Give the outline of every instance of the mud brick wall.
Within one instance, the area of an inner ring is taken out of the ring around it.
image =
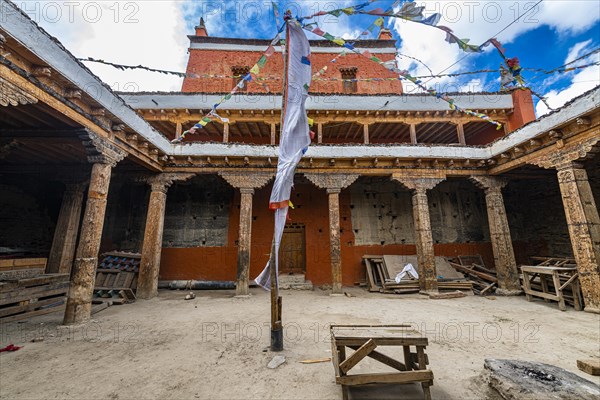
[[[412,211],[411,193],[387,178],[364,178],[350,188],[351,196],[352,223],[356,245],[414,244],[414,229]],[[434,243],[456,243],[489,242],[489,233],[485,203],[483,192],[466,180],[444,181],[428,193],[430,216]]]
[[[114,179],[110,186],[105,221],[103,231],[101,247],[101,252],[114,250],[140,253],[142,247],[149,196],[150,191],[148,185],[138,184],[134,184],[120,180]]]
[[[0,255],[15,253],[47,257],[50,251],[61,202],[64,185],[56,182],[47,182],[22,177],[17,181],[3,177],[0,185]]]
[[[219,177],[211,175],[198,176],[189,182],[176,184],[169,189],[167,196],[166,213],[163,237],[163,248],[210,247],[226,246],[229,228],[229,213],[231,201],[233,194],[233,189]]]
[[[517,264],[530,264],[530,256],[572,256],[572,249],[564,210],[556,174],[552,174],[546,177],[535,179],[512,180],[503,190],[508,219],[515,252]]]
[[[588,177],[594,198],[597,207],[600,208],[600,152],[596,156],[590,160],[586,162],[585,167],[588,174]]]

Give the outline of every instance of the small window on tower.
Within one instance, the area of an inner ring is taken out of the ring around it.
[[[355,67],[349,67],[347,68],[340,68],[341,75],[343,80],[343,93],[357,93],[357,82],[356,78],[358,69]]]
[[[232,70],[233,78],[233,86],[237,85],[242,79],[242,78],[248,74],[250,70],[250,66],[234,66],[230,69]],[[248,83],[247,81],[244,81],[242,87],[238,88],[238,91],[246,91]]]

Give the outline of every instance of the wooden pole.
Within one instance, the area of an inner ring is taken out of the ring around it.
[[[271,351],[283,351],[283,346],[282,310],[282,299],[279,294],[277,279],[276,252],[275,239],[274,237],[272,244],[271,252],[269,262],[270,269],[271,293]],[[289,37],[289,24],[286,19],[286,41],[284,63],[284,74],[282,94],[282,106],[283,110],[281,114],[280,135],[280,142],[283,134],[285,113],[288,92],[286,89],[288,82],[288,69],[290,52]]]

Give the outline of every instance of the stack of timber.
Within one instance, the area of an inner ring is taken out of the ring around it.
[[[578,311],[583,310],[583,300],[576,263],[573,258],[541,257],[531,257],[532,262],[538,264],[533,266],[522,265],[520,268],[522,273],[521,277],[522,287],[528,301],[532,301],[532,296],[543,298],[546,302],[553,301],[558,302],[559,310],[566,311],[566,304],[573,306]]]
[[[46,259],[16,259],[14,260],[2,260],[2,269],[0,273],[0,322],[10,322],[36,316],[64,310],[67,295],[69,288],[69,274],[42,274],[45,267]],[[12,264],[13,269],[9,269],[8,264]],[[31,271],[26,273],[23,271]]]
[[[136,253],[113,252],[103,254],[103,258],[98,267],[95,284],[93,303],[95,304],[108,303],[109,305],[130,303],[136,301],[135,291],[137,287],[137,282],[141,255]]]
[[[0,259],[0,280],[28,278],[43,274],[46,268],[47,258],[20,258],[14,259]]]
[[[458,263],[448,259],[449,264],[457,271],[463,273],[464,275],[472,284],[474,293],[481,296],[495,292],[498,282],[497,277],[495,272],[485,267],[481,256],[478,255],[474,256],[458,256]]]
[[[390,278],[390,271],[386,263],[386,259],[395,256],[378,256],[366,255],[362,257],[366,270],[366,287],[371,292],[376,292],[392,294],[401,294],[420,293],[420,287],[418,279],[403,279],[400,283],[396,283],[395,279]],[[438,289],[440,292],[460,290],[472,294],[472,287],[471,283],[464,279],[438,278]],[[391,274],[395,277],[396,273]],[[413,265],[416,267],[416,261]]]

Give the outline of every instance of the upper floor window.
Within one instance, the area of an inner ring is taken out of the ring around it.
[[[341,76],[343,80],[343,93],[357,93],[357,83],[356,78],[358,69],[355,67],[344,67],[340,68]]]
[[[230,69],[232,70],[233,78],[233,86],[237,85],[242,79],[245,75],[249,73],[251,67],[247,66],[234,66]],[[248,82],[244,80],[243,85],[243,87],[238,88],[238,91],[246,91],[247,89]]]

